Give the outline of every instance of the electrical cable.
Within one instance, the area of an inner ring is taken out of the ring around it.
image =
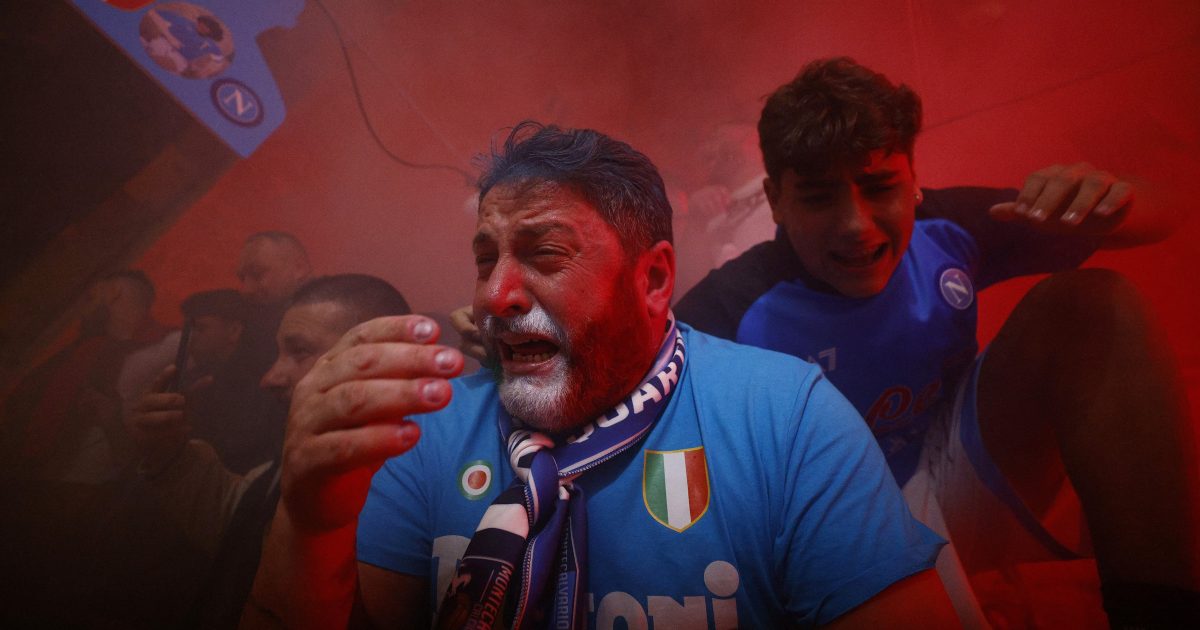
[[[398,155],[388,148],[378,134],[367,112],[354,67],[350,57],[349,51],[339,25],[337,21],[321,0],[314,0],[315,4],[321,9],[332,26],[341,48],[353,89],[356,103],[366,127],[376,144],[389,158],[405,167],[416,169],[435,170],[449,170],[462,175],[468,184],[473,183],[474,177],[464,169],[449,164],[427,163],[419,163],[410,161]]]

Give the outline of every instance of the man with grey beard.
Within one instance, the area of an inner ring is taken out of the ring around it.
[[[632,147],[590,130],[564,130],[527,122],[515,127],[480,179],[480,210],[473,246],[477,271],[474,314],[494,369],[451,381],[464,365],[460,351],[437,345],[438,326],[420,315],[376,319],[350,329],[294,387],[283,464],[282,495],[242,625],[426,627],[435,610],[439,627],[613,627],[620,618],[627,627],[773,627],[791,625],[953,626],[956,619],[932,565],[943,542],[913,519],[860,417],[813,366],[794,358],[719,341],[677,323],[669,308],[675,274],[670,210],[657,169]]]

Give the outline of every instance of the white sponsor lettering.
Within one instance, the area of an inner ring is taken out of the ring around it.
[[[588,594],[589,612],[596,612],[596,630],[610,630],[618,627],[617,620],[623,620],[626,628],[647,628],[650,623],[656,628],[713,628],[717,630],[729,630],[739,627],[736,600],[733,596],[738,589],[740,579],[736,568],[726,561],[713,561],[705,570],[703,579],[710,596],[683,596],[681,604],[678,598],[658,595],[647,596],[645,609],[637,599],[628,593],[617,591],[606,594],[600,601],[599,608],[595,607],[593,594]],[[711,602],[711,610],[706,604]]]
[[[679,598],[663,595],[647,595],[645,608],[634,595],[620,591],[609,592],[601,598],[597,607],[593,593],[587,593],[588,611],[595,614],[595,627],[599,630],[609,630],[618,627],[617,620],[624,620],[624,628],[646,630],[652,621],[655,628],[713,628],[717,630],[726,630],[739,627],[735,595],[740,585],[740,577],[735,565],[718,559],[708,564],[703,574],[704,587],[709,591],[707,595],[683,596],[681,604]],[[439,604],[456,574],[460,560],[469,542],[467,538],[455,535],[444,535],[433,540],[432,551],[436,565]]]
[[[684,597],[682,606],[671,597],[661,596],[648,596],[647,601],[647,608],[656,628],[702,628],[707,627],[707,614],[705,598],[701,596],[692,596]]]
[[[432,546],[432,554],[435,560],[437,576],[437,601],[440,602],[457,572],[459,563],[469,543],[469,539],[463,536],[451,535],[445,535],[434,539]]]

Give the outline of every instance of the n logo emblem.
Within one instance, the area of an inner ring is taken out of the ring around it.
[[[700,519],[709,507],[709,488],[704,447],[670,451],[644,450],[643,498],[648,511],[653,518],[661,524],[678,532],[684,531]]]
[[[945,301],[952,307],[959,310],[964,310],[970,307],[973,302],[974,294],[974,289],[970,278],[965,271],[952,267],[944,270],[940,275],[938,282],[941,293]]]

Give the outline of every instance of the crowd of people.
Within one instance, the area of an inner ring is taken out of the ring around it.
[[[6,568],[1,620],[8,624],[138,627],[597,627],[1023,627],[1034,619],[997,616],[973,585],[974,576],[1020,563],[1095,557],[1108,622],[1117,629],[1200,625],[1200,491],[1191,420],[1171,353],[1134,286],[1113,271],[1077,269],[1096,249],[1149,244],[1169,233],[1152,209],[1136,205],[1130,183],[1087,164],[1047,167],[1014,189],[919,187],[915,159],[922,101],[909,89],[847,58],[814,61],[767,99],[756,129],[728,125],[709,148],[714,185],[692,196],[705,228],[721,237],[695,256],[717,266],[679,299],[672,207],[656,167],[634,147],[595,131],[521,122],[484,162],[472,248],[478,274],[473,304],[449,315],[463,344],[447,346],[435,317],[414,314],[399,290],[378,277],[355,273],[314,276],[303,244],[285,231],[249,235],[237,266],[237,287],[194,293],[180,304],[183,328],[169,331],[150,317],[155,285],[140,271],[111,273],[90,290],[77,339],[28,374],[4,402],[0,462]],[[1051,273],[1030,291],[983,353],[976,345],[977,292],[1008,277]],[[776,232],[757,245],[745,217],[768,216]],[[746,156],[758,148],[765,175]],[[472,357],[484,368],[460,377]]]

